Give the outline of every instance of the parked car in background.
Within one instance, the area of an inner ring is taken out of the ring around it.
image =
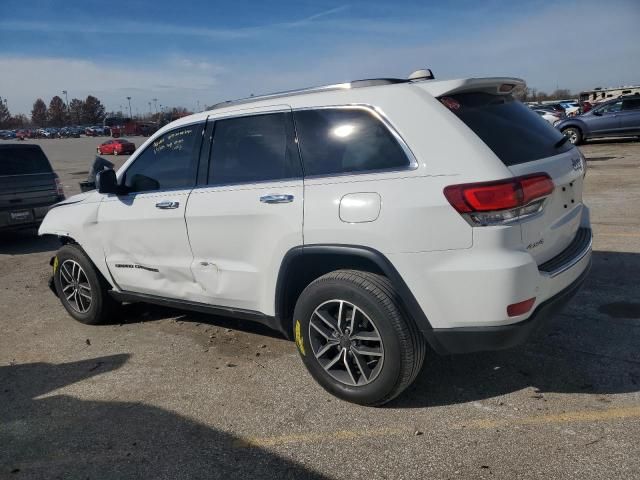
[[[16,137],[16,131],[12,130],[2,130],[4,131],[0,131],[0,138],[2,138],[4,140],[8,140],[15,139]]]
[[[567,116],[565,109],[560,103],[548,103],[535,106],[536,109],[541,109],[546,110],[557,116],[562,119]]]
[[[414,381],[423,366],[428,344],[438,353],[460,353],[508,348],[518,344],[570,299],[585,279],[591,262],[591,233],[588,208],[583,204],[584,157],[566,138],[510,94],[525,84],[516,78],[474,78],[438,81],[424,69],[405,79],[371,79],[330,86],[227,102],[164,126],[116,172],[104,169],[95,177],[98,190],[81,194],[49,211],[39,233],[59,236],[63,245],[52,260],[54,288],[67,312],[80,323],[97,324],[115,320],[113,313],[119,302],[151,302],[261,322],[294,339],[302,361],[314,379],[335,396],[360,404],[381,405],[395,398]]]
[[[577,116],[568,118],[555,125],[573,144],[577,145],[589,139],[601,137],[615,137],[640,136],[640,94],[638,95],[624,96],[599,104],[588,112]]]
[[[552,113],[548,110],[536,109],[534,107],[533,111],[535,112],[552,125],[560,121],[560,117]]]
[[[577,102],[573,101],[568,101],[564,102],[560,102],[560,104],[564,109],[567,116],[574,116],[580,113],[580,106]]]
[[[40,146],[27,144],[0,145],[0,230],[17,229],[36,226],[40,224],[51,205],[64,200],[64,194],[62,186]]]
[[[119,138],[119,139],[108,140],[101,144],[97,149],[97,153],[101,155],[111,154],[115,155],[126,154],[132,154],[136,148],[135,144],[131,142],[126,139]]]
[[[80,134],[75,128],[71,127],[65,127],[61,129],[60,128],[59,135],[61,138],[79,138]]]
[[[85,130],[85,135],[90,136],[102,136],[106,134],[105,132],[105,128],[102,126],[98,125],[94,125],[94,126],[87,127]]]

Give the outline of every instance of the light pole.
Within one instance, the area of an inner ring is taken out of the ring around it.
[[[132,118],[133,117],[131,107],[131,99],[132,97],[130,96],[125,97],[127,98],[129,107],[130,118]]]
[[[152,116],[152,111],[151,104],[150,100],[148,103],[150,116]]]
[[[200,112],[200,103],[198,99],[197,102],[197,112]]]
[[[158,112],[157,103],[158,99],[157,98],[153,98],[152,100],[154,103],[156,115]]]

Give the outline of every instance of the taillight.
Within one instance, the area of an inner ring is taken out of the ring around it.
[[[465,184],[449,186],[444,189],[444,194],[451,205],[473,225],[492,225],[508,223],[536,213],[542,210],[544,203],[544,199],[552,193],[554,189],[553,180],[545,173],[534,174],[500,181]]]
[[[63,186],[58,177],[55,177],[56,193],[58,197],[64,198],[64,191]]]

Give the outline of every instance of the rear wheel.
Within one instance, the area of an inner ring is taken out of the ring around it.
[[[118,150],[116,149],[113,150],[113,155],[117,156],[118,154],[119,156]]]
[[[58,252],[54,262],[54,281],[57,294],[68,313],[75,319],[86,324],[102,324],[108,321],[118,304],[108,293],[109,286],[80,247],[73,245],[65,245]]]
[[[365,405],[381,405],[393,399],[411,384],[419,372],[423,364],[426,347],[424,339],[412,320],[403,314],[397,294],[386,277],[367,272],[348,270],[339,270],[324,275],[307,286],[298,299],[294,314],[294,333],[299,352],[306,367],[317,382],[329,392],[342,399]]]
[[[569,127],[561,131],[567,137],[568,137],[570,142],[574,145],[578,145],[583,142],[583,138],[582,133],[578,128],[573,127]]]

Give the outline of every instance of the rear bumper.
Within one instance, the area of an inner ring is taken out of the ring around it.
[[[11,217],[11,210],[0,211],[0,231],[15,230],[39,226],[48,211],[53,204],[49,205],[29,206],[15,208],[15,211],[29,211],[29,216],[21,220],[13,220]]]
[[[406,255],[392,255],[390,259],[410,289],[419,309],[412,313],[425,337],[437,353],[444,354],[494,350],[509,348],[523,342],[545,319],[550,317],[566,303],[583,282],[591,263],[592,235],[587,215],[573,242],[561,253],[546,263],[538,265],[529,253],[519,250],[506,249],[498,242],[488,242],[479,237],[471,249]],[[532,298],[536,300],[530,311],[518,316],[508,316],[507,306]],[[495,235],[511,235],[515,230],[494,231]],[[509,239],[508,244],[514,244],[516,239]]]
[[[528,319],[514,324],[488,327],[466,327],[447,329],[434,329],[432,339],[435,343],[434,348],[439,353],[455,354],[499,350],[511,348],[523,343],[534,333],[561,311],[562,309],[577,292],[585,281],[591,266],[590,258],[588,265],[576,280],[567,287],[539,305]]]

